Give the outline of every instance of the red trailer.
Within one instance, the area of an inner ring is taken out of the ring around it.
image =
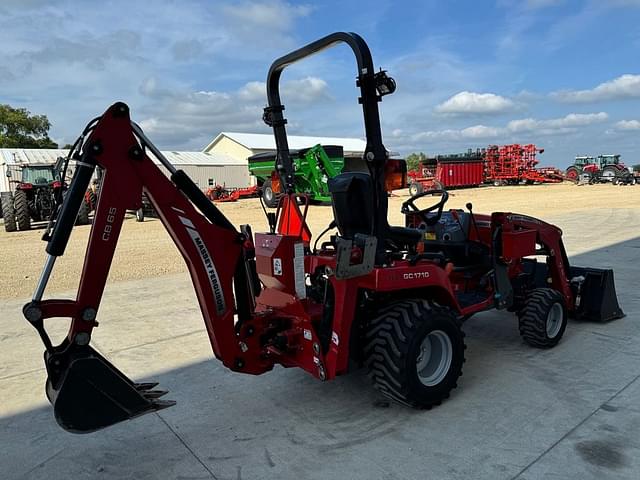
[[[410,183],[409,192],[413,196],[431,189],[473,187],[481,185],[484,181],[484,160],[480,151],[470,152],[466,154],[456,155],[445,155],[427,159],[426,162],[421,163],[419,172],[409,172]]]

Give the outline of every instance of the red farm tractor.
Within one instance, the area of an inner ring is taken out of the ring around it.
[[[441,403],[456,386],[463,368],[465,345],[461,322],[477,312],[495,308],[515,311],[524,341],[536,347],[548,348],[556,345],[564,333],[568,316],[603,321],[621,317],[611,271],[570,266],[558,228],[533,218],[509,213],[476,216],[471,210],[445,210],[447,192],[439,191],[436,204],[425,208],[416,202],[433,198],[431,191],[405,202],[406,226],[388,225],[386,186],[402,176],[402,168],[391,169],[380,128],[378,101],[395,90],[395,82],[382,70],[376,72],[367,44],[357,34],[338,32],[316,41],[275,60],[268,73],[264,120],[273,130],[277,147],[276,166],[284,193],[276,213],[267,212],[268,232],[253,234],[250,226],[235,227],[182,170],[176,170],[130,119],[128,106],[117,102],[87,127],[69,156],[79,160],[70,188],[47,233],[47,260],[31,302],[23,307],[25,318],[36,328],[45,345],[46,391],[60,425],[71,432],[87,432],[173,405],[153,383],[134,383],[90,346],[105,284],[126,211],[140,207],[142,193],[146,194],[187,263],[215,356],[232,371],[256,375],[270,371],[274,366],[299,367],[323,382],[347,373],[350,358],[368,366],[373,383],[386,396],[411,407],[428,408]],[[285,67],[340,42],[349,46],[355,55],[367,144],[364,156],[369,172],[343,172],[329,181],[336,232],[318,246],[305,222],[308,205],[304,196],[294,193],[294,175],[280,97],[280,76]],[[42,299],[57,257],[64,253],[75,217],[97,166],[105,170],[79,288],[75,300]],[[45,329],[45,320],[54,317],[71,317],[69,333],[60,345],[53,345]],[[146,154],[151,151],[170,173],[169,179]],[[547,261],[539,263],[532,256],[544,256]]]
[[[56,199],[64,195],[65,185],[63,180],[64,174],[60,167],[64,159],[60,158],[55,164],[47,163],[33,163],[8,166],[7,173],[10,184],[14,185],[13,191],[0,193],[0,198],[4,220],[4,227],[7,232],[30,230],[33,222],[48,222],[56,204]],[[89,216],[89,206],[85,202],[80,207],[75,224],[83,225],[90,223]]]
[[[633,175],[620,160],[620,155],[599,155],[598,157],[584,156],[576,156],[574,164],[568,167],[565,174],[566,178],[576,182],[579,180],[584,183],[612,183],[616,184],[620,182],[625,183],[629,182],[633,179]]]

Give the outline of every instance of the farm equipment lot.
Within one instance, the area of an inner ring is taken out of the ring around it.
[[[640,189],[631,186],[558,184],[521,187],[479,188],[453,191],[447,207],[462,208],[469,200],[477,213],[504,210],[533,215],[563,228],[568,252],[575,264],[614,269],[620,304],[628,317],[606,325],[571,321],[560,345],[552,350],[534,350],[522,344],[513,315],[487,311],[464,324],[468,343],[466,371],[449,401],[430,411],[415,411],[389,402],[367,387],[364,371],[327,383],[318,382],[298,370],[277,369],[261,377],[235,375],[211,358],[211,349],[182,259],[158,220],[126,221],[99,316],[100,324],[93,344],[136,380],[153,374],[178,402],[176,407],[79,438],[58,429],[43,393],[45,374],[40,358],[41,344],[20,311],[32,292],[45,256],[40,230],[8,234],[0,229],[0,282],[0,438],[4,439],[0,478],[348,478],[352,479],[439,478],[638,478],[640,474],[640,411],[636,405],[640,390],[640,295],[637,291],[640,212]],[[76,288],[89,226],[79,226],[75,230],[65,256],[61,257],[47,292],[65,292]],[[264,216],[257,198],[219,206],[234,224],[250,223],[256,232],[265,228]],[[331,207],[312,206],[308,220],[315,235],[332,220]],[[407,198],[406,190],[389,199],[390,224],[401,225],[400,203]]]
[[[594,229],[594,219],[588,212],[598,208],[603,212],[619,208],[640,210],[640,189],[633,186],[593,185],[580,187],[567,183],[551,185],[488,187],[452,191],[446,208],[462,208],[471,201],[475,212],[508,211],[532,215],[552,223],[560,211],[579,220],[585,231]],[[150,218],[139,224],[132,219],[125,223],[108,281],[151,278],[172,273],[186,272],[183,260],[158,219]],[[2,283],[0,298],[26,298],[31,295],[45,258],[44,243],[40,241],[43,230],[9,233],[0,232],[0,248],[3,258],[0,268]],[[77,226],[74,231],[65,255],[60,258],[48,289],[49,293],[69,290],[77,287],[84,256],[84,248],[91,226]],[[257,231],[268,228],[258,198],[220,205],[223,211],[234,224],[248,223]],[[312,206],[307,220],[314,236],[321,232],[333,218],[331,206]],[[389,200],[389,222],[394,225],[404,225],[404,217],[400,212],[400,204],[408,198],[407,190],[396,192]],[[622,218],[619,224],[613,219],[607,227],[610,237],[600,239],[600,233],[595,238],[604,243],[614,243],[622,239],[620,229],[624,227],[633,228]],[[573,234],[580,238],[583,232],[564,232],[570,235],[565,241],[568,250],[575,248]]]

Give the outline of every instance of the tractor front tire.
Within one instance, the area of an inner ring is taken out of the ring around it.
[[[369,374],[375,387],[390,399],[415,408],[430,408],[441,403],[457,385],[457,381],[462,373],[465,345],[463,332],[452,310],[446,307],[431,304],[425,300],[412,299],[395,302],[382,309],[378,317],[371,322],[367,331],[364,351]]]
[[[31,226],[31,220],[29,210],[28,200],[26,192],[22,190],[16,190],[14,196],[14,205],[18,228],[21,232],[22,231],[30,230]]]
[[[578,182],[581,172],[579,169],[574,166],[570,166],[572,167],[568,167],[565,173],[565,177],[569,180],[571,181]]]
[[[418,195],[424,191],[423,185],[419,182],[412,182],[409,186],[409,193],[411,197]]]
[[[518,313],[520,334],[525,342],[534,347],[541,348],[551,348],[558,344],[563,335],[567,325],[567,312],[563,296],[557,290],[550,288],[538,288],[533,290],[527,295],[522,310]]]
[[[262,186],[262,197],[264,202],[267,207],[272,208],[276,208],[279,203],[279,199],[277,194],[273,191],[271,179],[266,179]]]
[[[91,208],[88,202],[83,198],[78,214],[76,218],[76,225],[85,225],[90,224],[89,212]]]
[[[144,222],[145,217],[143,208],[140,208],[135,211],[136,222]]]
[[[0,199],[3,213],[4,221],[4,227],[6,232],[13,232],[17,230],[17,226],[16,222],[14,206],[13,196],[11,192],[2,192],[0,195]]]

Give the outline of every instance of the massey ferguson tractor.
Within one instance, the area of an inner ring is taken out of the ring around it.
[[[374,386],[391,399],[411,407],[427,409],[441,403],[457,385],[466,356],[462,322],[477,312],[493,309],[515,311],[524,342],[543,349],[555,346],[564,334],[568,317],[602,322],[624,316],[616,299],[612,271],[571,266],[563,247],[560,229],[535,218],[506,212],[485,215],[473,214],[470,203],[465,210],[446,210],[447,192],[426,192],[403,203],[406,226],[388,225],[386,186],[406,181],[406,170],[389,160],[382,139],[377,102],[395,90],[395,82],[382,70],[376,71],[367,45],[358,34],[338,32],[318,40],[275,60],[268,73],[265,121],[273,130],[277,147],[275,165],[284,193],[276,212],[266,212],[267,231],[254,234],[250,225],[234,226],[185,173],[173,167],[130,118],[128,105],[117,103],[88,125],[68,156],[78,162],[69,190],[46,234],[48,257],[31,301],[23,309],[24,316],[36,328],[45,346],[46,392],[61,427],[73,432],[87,432],[173,405],[153,383],[135,383],[90,346],[98,323],[100,302],[126,210],[140,208],[143,193],[149,198],[189,269],[215,357],[233,371],[256,375],[270,371],[274,366],[299,367],[323,382],[348,373],[350,360],[368,367]],[[336,230],[334,234],[312,244],[306,220],[307,198],[294,192],[295,173],[289,150],[280,94],[280,75],[286,67],[335,44],[346,44],[354,52],[367,144],[364,156],[369,172],[342,172],[329,181],[334,218],[325,231]],[[80,206],[96,166],[105,170],[76,299],[44,299],[44,292],[58,256],[63,255]],[[68,336],[55,346],[45,330],[46,319],[63,316],[72,319]],[[167,178],[150,158],[152,153],[171,174]],[[436,202],[425,207],[420,201]]]
[[[56,206],[56,197],[64,195],[64,184],[62,180],[60,167],[64,159],[60,158],[56,164],[37,164],[11,165],[7,171],[10,182],[15,184],[15,190],[11,192],[1,192],[0,197],[4,219],[4,227],[7,232],[12,232],[18,230],[23,231],[31,229],[31,222],[48,222]],[[76,222],[78,224],[89,224],[89,206],[83,203],[79,210]]]
[[[624,164],[620,160],[620,155],[599,155],[598,157],[584,156],[576,156],[574,164],[568,167],[565,173],[566,178],[573,181],[581,180],[584,183],[611,183],[615,184],[622,183],[630,183],[633,177],[631,173]]]

